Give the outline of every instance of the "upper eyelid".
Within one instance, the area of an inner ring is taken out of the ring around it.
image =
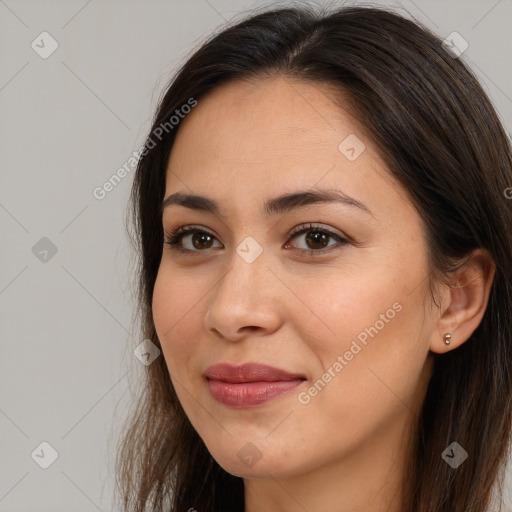
[[[341,238],[349,238],[342,233],[338,233],[336,229],[329,226],[325,226],[325,225],[319,222],[309,222],[307,223],[301,224],[293,228],[287,233],[293,236],[300,233],[307,231],[316,229],[320,231],[324,231],[330,234],[338,236]]]
[[[338,233],[336,229],[329,226],[327,226],[320,222],[305,222],[307,223],[299,224],[287,232],[287,236],[295,235],[304,231],[315,229],[322,230],[334,234],[343,238],[350,238],[342,233]],[[211,229],[198,225],[192,224],[188,224],[174,228],[164,228],[164,232],[172,232],[174,235],[182,232],[185,234],[196,231],[204,232],[213,236],[218,237]]]

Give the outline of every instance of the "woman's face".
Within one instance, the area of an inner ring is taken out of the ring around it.
[[[165,198],[180,193],[165,207],[162,221],[166,233],[187,225],[200,231],[187,233],[174,245],[164,244],[153,300],[154,321],[172,381],[186,414],[216,460],[227,472],[248,478],[291,477],[367,454],[377,466],[382,458],[395,453],[421,405],[431,369],[429,344],[438,334],[430,306],[424,226],[404,190],[395,180],[360,125],[331,101],[327,87],[279,77],[254,83],[238,82],[221,87],[202,100],[181,124],[168,164]],[[272,366],[289,374],[250,367],[236,368],[247,363]],[[233,366],[232,372],[206,370],[222,362]]]

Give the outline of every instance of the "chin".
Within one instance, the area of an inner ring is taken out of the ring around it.
[[[271,449],[263,447],[259,449],[256,444],[245,440],[241,443],[231,443],[227,449],[215,450],[210,452],[219,465],[227,472],[235,476],[243,478],[264,479],[271,477],[277,477],[282,478],[291,476],[295,473],[294,468],[294,463],[289,456],[284,456],[274,447]],[[241,448],[233,451],[233,446],[241,444]]]

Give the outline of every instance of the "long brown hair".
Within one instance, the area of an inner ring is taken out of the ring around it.
[[[512,159],[510,143],[490,101],[467,64],[443,48],[441,39],[420,24],[389,10],[375,7],[349,7],[328,11],[305,6],[261,11],[211,37],[191,56],[174,77],[159,104],[148,141],[135,173],[130,204],[138,262],[138,295],[142,334],[161,349],[152,318],[152,296],[163,248],[162,210],[167,163],[179,126],[169,126],[169,118],[192,98],[198,102],[210,91],[230,81],[279,75],[330,85],[348,97],[350,110],[366,128],[394,176],[404,185],[426,226],[430,279],[449,276],[472,249],[484,247],[497,266],[484,319],[468,341],[457,349],[435,357],[434,369],[415,432],[404,493],[406,512],[483,512],[490,506],[494,488],[500,490],[510,441],[512,410],[512,205],[504,191],[512,186]],[[143,512],[146,506],[163,511],[235,512],[244,511],[243,480],[224,471],[212,457],[180,406],[163,356],[146,368],[144,385],[119,445],[116,473],[123,509],[129,512]],[[454,471],[440,455],[455,440],[470,454],[466,462]],[[155,130],[168,123],[165,132]]]

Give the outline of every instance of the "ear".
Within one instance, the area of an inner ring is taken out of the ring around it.
[[[491,256],[485,250],[478,248],[471,253],[467,263],[457,270],[453,278],[453,284],[450,286],[443,284],[439,314],[430,343],[430,351],[437,353],[444,353],[458,347],[467,341],[480,324],[486,309],[492,284],[494,278],[496,266]],[[450,345],[445,344],[444,337],[445,333],[451,333]]]

